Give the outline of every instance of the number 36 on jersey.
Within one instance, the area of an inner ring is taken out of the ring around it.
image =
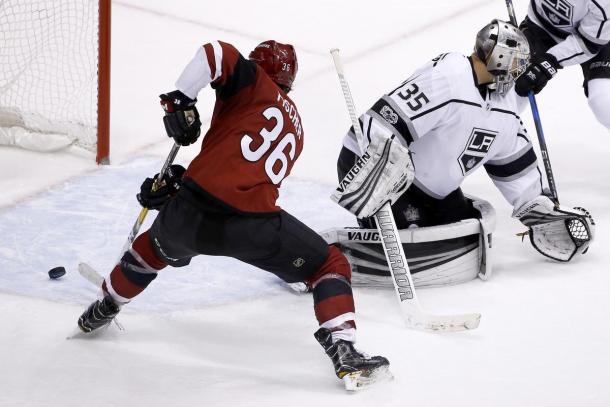
[[[267,175],[273,184],[279,185],[288,173],[294,161],[297,150],[297,139],[291,130],[292,126],[300,139],[302,130],[299,117],[293,105],[278,94],[278,101],[284,100],[283,106],[291,121],[286,122],[280,107],[270,106],[263,111],[262,115],[266,120],[266,125],[261,128],[258,134],[253,136],[246,134],[241,138],[241,149],[243,157],[250,162],[255,162],[265,159],[264,167]]]

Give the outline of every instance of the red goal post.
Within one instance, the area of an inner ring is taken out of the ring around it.
[[[71,146],[90,151],[98,163],[106,165],[109,161],[110,70],[111,14],[111,0],[2,0],[0,4],[0,145],[10,145],[38,151],[56,151]]]

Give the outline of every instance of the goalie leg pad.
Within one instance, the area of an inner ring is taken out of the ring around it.
[[[341,181],[336,191],[331,195],[331,199],[360,218],[373,216],[386,202],[394,203],[412,183],[414,176],[414,168],[408,150],[395,140],[382,137],[374,137],[367,149]]]
[[[491,204],[481,199],[470,197],[473,201],[473,205],[480,213],[480,218],[471,218],[449,224],[400,230],[400,236],[416,288],[452,285],[472,280],[478,276],[483,279],[490,278],[492,267],[491,235],[495,228],[495,212]],[[392,287],[392,283],[377,229],[347,228],[334,228],[321,233],[327,242],[337,244],[346,255],[352,266],[352,281],[354,286]]]

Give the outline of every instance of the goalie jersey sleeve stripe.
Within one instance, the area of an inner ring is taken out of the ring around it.
[[[517,178],[537,167],[537,158],[533,148],[529,147],[524,151],[520,152],[520,155],[514,156],[509,160],[500,160],[495,163],[491,161],[485,164],[484,166],[489,176],[494,180],[509,181]]]
[[[380,98],[367,113],[381,124],[388,128],[394,135],[402,139],[407,147],[414,141],[413,128],[411,122],[387,95]]]

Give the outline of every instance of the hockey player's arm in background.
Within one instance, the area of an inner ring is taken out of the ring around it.
[[[607,18],[610,18],[610,1],[606,0],[599,0],[590,2],[588,12],[580,22],[577,29],[577,33],[570,35],[564,40],[548,50],[549,54],[555,57],[561,68],[583,63],[594,57],[601,49],[604,46],[610,42],[610,23]]]
[[[516,81],[515,90],[521,96],[527,96],[528,92],[532,91],[536,94],[542,90],[550,79],[554,77],[561,68],[586,62],[592,58],[606,45],[610,42],[610,24],[607,20],[610,15],[610,0],[590,1],[588,12],[579,23],[576,33],[570,35],[564,40],[551,48],[544,54],[535,56],[526,70]]]

